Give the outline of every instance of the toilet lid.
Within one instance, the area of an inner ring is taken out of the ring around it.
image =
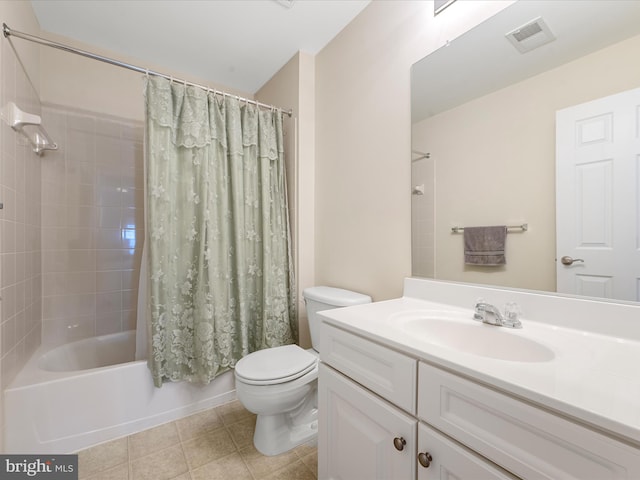
[[[244,382],[250,384],[278,384],[293,380],[311,371],[316,366],[317,357],[296,345],[287,345],[278,347],[264,349],[252,353],[239,360],[235,367],[235,374]]]

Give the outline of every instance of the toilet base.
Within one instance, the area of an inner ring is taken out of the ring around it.
[[[304,414],[302,418],[297,418],[289,414],[267,415],[258,415],[254,435],[254,445],[258,451],[264,455],[271,456],[278,455],[310,441],[317,437],[317,430],[318,426],[317,415],[317,409],[313,408]]]

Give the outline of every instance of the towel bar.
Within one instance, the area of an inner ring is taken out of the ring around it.
[[[524,223],[520,225],[516,225],[506,226],[507,230],[512,229],[516,229],[522,232],[524,232],[528,230],[528,223]],[[464,231],[464,227],[461,227],[455,226],[451,228],[452,233],[460,233]]]

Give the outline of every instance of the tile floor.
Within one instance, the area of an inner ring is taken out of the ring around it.
[[[317,449],[315,445],[304,445],[278,456],[264,456],[255,449],[252,441],[255,424],[255,415],[249,412],[237,400],[209,410],[132,435],[105,443],[79,452],[79,480],[289,480],[315,480],[317,476]]]

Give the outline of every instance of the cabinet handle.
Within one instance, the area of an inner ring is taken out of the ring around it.
[[[394,446],[398,451],[402,451],[403,450],[405,445],[406,445],[406,441],[404,438],[400,437],[395,437],[393,441]]]
[[[430,453],[426,452],[424,453],[419,453],[418,456],[418,460],[421,466],[425,468],[428,468],[433,459]]]

